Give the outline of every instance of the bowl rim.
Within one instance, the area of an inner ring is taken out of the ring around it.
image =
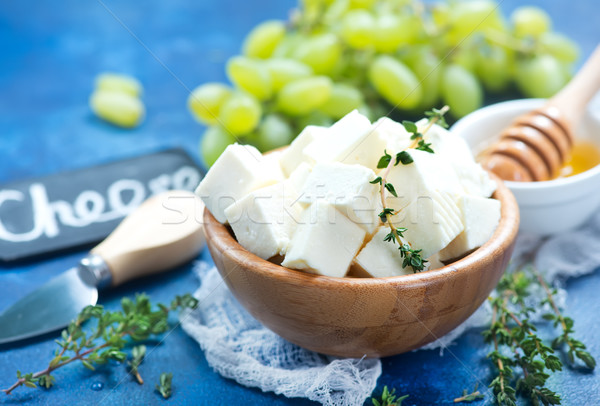
[[[501,216],[498,226],[488,241],[473,252],[459,260],[440,268],[423,272],[397,276],[365,278],[337,277],[313,274],[308,272],[284,267],[261,258],[247,250],[239,244],[230,228],[218,222],[206,207],[203,216],[205,233],[210,248],[214,247],[223,255],[227,255],[235,262],[262,274],[268,273],[270,277],[282,279],[286,283],[303,285],[321,283],[336,287],[371,287],[375,288],[382,285],[408,286],[412,287],[445,281],[448,278],[459,273],[469,273],[476,272],[477,267],[471,265],[484,261],[489,254],[510,249],[517,235],[519,227],[519,210],[515,197],[507,186],[495,175],[490,173],[491,178],[497,183],[497,188],[492,197],[501,202]]]
[[[508,112],[518,109],[522,109],[526,110],[533,109],[543,104],[547,100],[540,98],[524,98],[504,101],[489,105],[474,111],[459,119],[449,130],[465,139],[459,132],[465,132],[466,127],[474,125],[478,121],[484,120],[495,115],[500,111]],[[600,175],[600,164],[586,171],[569,177],[553,179],[545,181],[525,182],[504,181],[507,186],[513,190],[540,190],[556,188],[563,186],[571,185],[578,182],[583,182],[590,178],[596,177]]]

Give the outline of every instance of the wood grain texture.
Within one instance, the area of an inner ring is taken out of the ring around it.
[[[465,320],[479,307],[496,285],[504,271],[512,253],[519,224],[518,206],[511,192],[494,176],[498,183],[498,189],[494,195],[502,204],[500,223],[490,240],[479,249],[459,261],[439,269],[411,275],[382,278],[336,278],[310,274],[280,266],[259,258],[239,245],[228,228],[217,222],[208,210],[204,211],[205,231],[210,252],[219,271],[229,288],[242,305],[257,319],[267,327],[284,338],[304,348],[326,354],[345,357],[377,357],[394,355],[418,348],[446,334]]]

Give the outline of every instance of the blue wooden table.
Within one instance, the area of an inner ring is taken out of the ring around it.
[[[3,2],[0,12],[0,182],[77,168],[176,146],[183,147],[194,157],[198,157],[198,142],[203,128],[192,119],[186,109],[186,99],[190,89],[205,81],[224,81],[224,61],[238,52],[242,39],[252,26],[267,18],[285,18],[294,2],[277,0],[244,1],[236,0],[165,1],[101,0],[94,1],[66,0],[58,2],[24,0],[17,2]],[[144,405],[169,403],[178,405],[311,404],[303,400],[293,400],[241,386],[220,376],[211,370],[197,344],[178,327],[147,359],[140,369],[147,382],[142,388],[129,377],[123,365],[100,368],[95,374],[76,364],[56,371],[57,385],[50,390],[18,389],[11,397],[0,396],[0,404],[21,405],[103,404],[118,405]],[[378,383],[378,392],[384,385],[393,386],[401,393],[410,393],[409,405],[449,404],[466,388],[472,388],[476,379],[489,380],[491,369],[485,357],[487,350],[478,331],[471,331],[460,338],[452,349],[455,357],[435,351],[422,351],[383,359],[383,373]],[[146,121],[135,130],[120,130],[100,121],[90,113],[87,103],[96,73],[108,70],[129,73],[140,79],[145,88],[143,99],[147,108]],[[556,29],[578,40],[585,58],[600,39],[600,14],[595,1],[534,0],[528,3],[543,5],[553,17]],[[77,262],[85,252],[75,252],[24,265],[0,267],[0,312],[20,297]],[[576,321],[577,336],[589,344],[592,355],[600,356],[600,335],[598,327],[600,272],[568,283],[568,311]],[[166,302],[176,294],[192,291],[198,286],[190,264],[167,274],[128,284],[113,291],[101,293],[100,302],[110,309],[116,309],[122,296],[146,292],[156,301]],[[8,387],[14,380],[16,370],[35,371],[46,365],[55,346],[52,334],[0,347],[0,387]],[[566,369],[549,383],[562,394],[567,405],[600,404],[600,381],[597,374],[587,374]],[[174,373],[174,396],[164,402],[153,389],[161,372],[167,370]],[[521,2],[504,0],[500,6],[506,14]],[[210,261],[206,252],[200,256]]]

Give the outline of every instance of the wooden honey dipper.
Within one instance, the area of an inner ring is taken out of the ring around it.
[[[584,113],[586,105],[600,88],[600,46],[599,44],[580,70],[567,85],[540,108],[518,117],[512,124],[502,132],[498,141],[483,152],[481,162],[483,167],[493,172],[504,180],[517,181],[542,181],[551,179],[557,176],[569,157],[574,140],[574,129]]]

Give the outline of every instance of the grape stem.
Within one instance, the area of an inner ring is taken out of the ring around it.
[[[532,46],[526,46],[515,38],[511,36],[496,30],[486,30],[483,34],[487,40],[488,40],[506,48],[512,49],[512,50],[524,53],[530,53],[534,50]]]

